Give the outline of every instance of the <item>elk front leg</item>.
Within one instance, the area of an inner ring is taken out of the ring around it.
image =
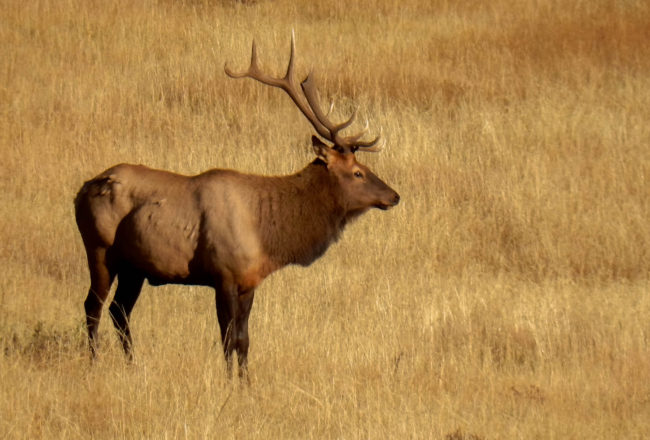
[[[247,357],[249,345],[248,326],[248,321],[254,298],[254,288],[238,296],[239,308],[239,316],[237,320],[237,343],[236,348],[238,357],[239,371],[239,377],[248,379],[248,364]]]
[[[219,323],[223,348],[229,377],[232,377],[232,359],[234,351],[237,350],[240,377],[245,377],[247,373],[247,356],[249,344],[248,331],[248,320],[254,296],[254,290],[250,289],[240,294],[237,285],[225,282],[221,284],[221,288],[216,289],[216,303],[217,315]]]
[[[235,348],[235,325],[234,318],[237,314],[238,304],[236,299],[237,295],[237,290],[235,285],[230,283],[221,283],[223,284],[215,289],[216,309],[221,334],[221,338],[228,375],[230,378],[232,375],[232,355]]]

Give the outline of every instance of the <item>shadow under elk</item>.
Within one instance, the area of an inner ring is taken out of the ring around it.
[[[347,223],[371,208],[387,209],[399,203],[399,195],[355,158],[355,151],[377,151],[381,134],[371,141],[361,141],[367,130],[346,137],[341,132],[352,124],[356,112],[345,122],[335,125],[321,109],[311,74],[297,86],[294,73],[295,43],[292,34],[290,59],[285,77],[276,78],[262,72],[258,65],[255,43],[252,48],[251,62],[247,72],[236,73],[224,66],[225,73],[232,78],[248,77],[286,92],[321,137],[333,145],[328,145],[313,135],[312,142],[316,158],[297,174],[278,177],[251,175],[229,170],[213,169],[195,176],[186,176],[138,165],[120,164],[112,167],[84,184],[75,198],[76,221],[86,250],[90,276],[90,288],[84,304],[90,349],[93,359],[97,354],[98,329],[103,307],[116,275],[119,281],[109,311],[127,357],[131,359],[132,340],[129,327],[129,318],[145,279],[153,286],[170,283],[209,286],[215,289],[217,315],[228,372],[232,373],[233,352],[237,352],[240,376],[247,373],[248,321],[256,287],[271,273],[289,264],[309,265],[323,254],[338,237]]]

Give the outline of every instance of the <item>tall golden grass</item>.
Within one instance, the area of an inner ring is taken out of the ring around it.
[[[33,0],[0,3],[0,268],[0,438],[437,438],[455,440],[506,438],[647,438],[650,434],[650,60],[650,6],[644,1],[493,1],[365,0],[354,2],[188,0],[130,1]],[[256,37],[263,65],[279,74],[287,62],[290,29],[296,30],[300,72],[316,69],[322,95],[335,99],[341,117],[358,103],[374,129],[382,126],[389,143],[383,153],[359,157],[402,194],[402,202],[394,211],[369,213],[347,229],[342,240],[310,268],[289,268],[272,276],[259,288],[251,319],[250,388],[226,379],[210,289],[171,286],[145,289],[131,319],[137,360],[132,366],[125,363],[108,318],[101,324],[102,358],[92,367],[88,361],[82,304],[89,284],[84,253],[73,219],[72,199],[83,181],[117,162],[135,162],[188,174],[219,166],[264,174],[294,173],[311,160],[308,124],[282,92],[223,75],[224,63],[238,69],[247,66],[251,40]]]

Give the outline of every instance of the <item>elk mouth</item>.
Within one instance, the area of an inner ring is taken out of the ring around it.
[[[396,192],[392,199],[389,203],[384,202],[380,202],[374,205],[377,208],[385,211],[397,205],[400,201],[400,197]]]

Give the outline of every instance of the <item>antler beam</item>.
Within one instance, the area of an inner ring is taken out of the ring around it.
[[[248,70],[241,72],[234,72],[225,65],[224,69],[226,74],[232,78],[251,78],[264,84],[279,88],[285,91],[314,128],[319,135],[333,143],[334,147],[344,152],[354,152],[360,148],[364,151],[380,151],[378,146],[381,134],[371,141],[363,141],[359,140],[367,133],[367,126],[358,134],[343,137],[340,132],[350,126],[355,120],[357,113],[356,109],[347,121],[337,124],[333,123],[322,110],[319,103],[318,93],[315,89],[312,72],[301,83],[299,89],[296,83],[294,71],[295,53],[295,37],[292,31],[291,42],[291,49],[289,62],[285,76],[281,78],[277,78],[264,73],[259,67],[255,41],[252,45],[251,61]]]

